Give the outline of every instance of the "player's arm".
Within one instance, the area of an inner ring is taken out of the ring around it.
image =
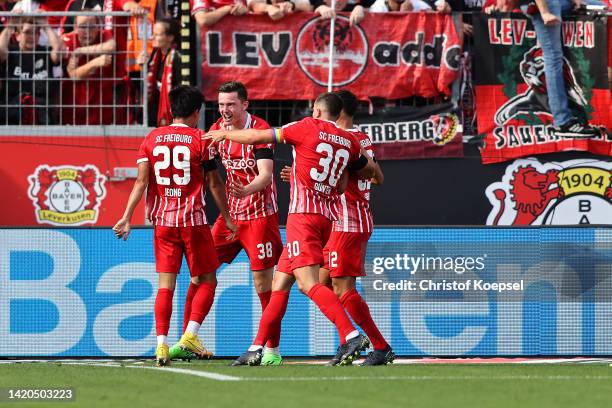
[[[218,207],[227,227],[232,233],[227,239],[233,239],[237,230],[237,227],[234,223],[229,213],[227,201],[227,197],[225,193],[225,187],[222,179],[216,168],[212,169],[205,169],[205,178],[209,189],[217,206]]]
[[[371,180],[372,183],[376,185],[382,185],[384,181],[384,175],[380,166],[377,162],[373,160],[374,162],[374,176]]]
[[[366,151],[361,147],[360,152],[358,159],[348,164],[349,171],[353,172],[361,179],[372,179],[375,175],[375,168],[376,164]]]
[[[122,218],[117,222],[113,228],[115,235],[119,238],[127,240],[131,229],[131,219],[135,209],[148,185],[149,175],[150,170],[148,161],[144,160],[138,164],[138,174],[132,190],[130,194],[126,208]]]
[[[273,167],[273,152],[269,149],[261,149],[256,151],[256,158],[259,151],[264,150],[269,151],[269,157],[265,158],[258,158],[256,163],[257,163],[258,174],[248,185],[244,186],[241,184],[235,182],[230,185],[230,194],[238,198],[242,198],[263,190],[272,183]]]
[[[259,129],[249,128],[251,129],[229,130],[217,130],[209,131],[204,137],[204,139],[210,139],[215,142],[219,142],[223,140],[229,140],[240,143],[252,145],[259,144],[268,144],[276,141],[274,129]]]
[[[339,181],[338,188],[338,192],[342,195],[345,191],[348,184],[349,177],[349,173],[348,171],[344,171]]]

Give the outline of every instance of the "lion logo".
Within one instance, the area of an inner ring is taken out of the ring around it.
[[[561,163],[550,163],[542,164],[534,159],[520,159],[508,167],[502,181],[491,184],[486,190],[486,194],[493,207],[487,219],[487,225],[532,225],[555,224],[563,225],[586,224],[610,224],[612,217],[612,163],[595,160],[580,159]]]

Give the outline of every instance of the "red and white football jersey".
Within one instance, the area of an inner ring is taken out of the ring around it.
[[[250,220],[268,216],[275,214],[278,210],[276,185],[273,179],[271,184],[261,191],[242,198],[237,198],[231,195],[229,189],[230,184],[236,181],[245,186],[251,183],[258,174],[256,153],[257,149],[267,148],[273,150],[273,144],[247,145],[227,140],[223,140],[215,145],[215,146],[227,173],[226,192],[228,199],[229,212],[234,220]],[[269,124],[262,119],[247,113],[245,128],[270,129]],[[209,130],[224,129],[222,117]]]
[[[371,182],[369,179],[360,179],[354,174],[350,174],[345,192],[340,196],[340,200],[338,208],[338,220],[334,223],[333,230],[341,232],[372,232],[373,226],[373,218],[369,206]],[[371,141],[367,134],[361,132],[357,129],[352,129],[348,131],[353,134],[370,157],[374,157],[374,154]]]
[[[337,220],[338,183],[347,166],[358,159],[360,155],[360,146],[356,138],[350,133],[338,127],[334,122],[310,118],[306,118],[299,121],[274,129],[277,142],[284,142],[294,146],[294,162],[290,179],[291,193],[289,213],[309,213],[320,214],[333,221]]]
[[[201,130],[182,125],[170,125],[153,130],[142,143],[139,150],[137,164],[148,160],[150,168],[150,174],[146,200],[147,214],[148,219],[155,225],[169,227],[184,227],[206,225],[207,221],[205,210],[205,198],[206,190],[204,174],[202,167],[203,163],[214,159],[214,151],[209,140],[201,140],[203,134]]]
[[[210,11],[228,5],[233,6],[234,4],[241,3],[245,5],[247,3],[243,0],[190,0],[191,15],[199,11]]]

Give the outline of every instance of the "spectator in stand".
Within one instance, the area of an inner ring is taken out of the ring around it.
[[[113,55],[117,48],[116,42],[109,30],[102,30],[103,23],[100,17],[83,15],[77,17],[75,21],[75,32],[65,34],[62,38],[67,50],[65,65],[67,76],[71,79],[65,80],[62,86],[62,100],[64,105],[61,120],[62,124],[85,125],[114,124],[124,124],[126,119],[126,112],[121,106],[115,107],[124,103],[121,97],[123,93],[113,65]]]
[[[248,8],[244,0],[190,0],[191,13],[199,27],[201,28],[209,27],[215,24],[223,18],[228,15],[240,16],[248,13]]]
[[[561,13],[572,10],[572,0],[535,0],[535,7],[530,0],[519,0],[521,10],[532,19],[537,39],[541,46],[544,64],[545,80],[549,106],[553,117],[554,131],[557,135],[562,137],[587,138],[597,136],[600,132],[591,126],[583,119],[577,117],[571,110],[568,104],[568,97],[564,75],[564,69],[561,30],[562,22]],[[574,0],[575,5],[581,4],[581,0]]]
[[[55,32],[48,24],[46,19],[34,19],[29,17],[20,19],[17,27],[10,22],[0,35],[0,62],[2,62],[2,77],[5,82],[5,88],[2,93],[3,97],[2,104],[7,107],[1,122],[18,125],[48,125],[57,123],[57,116],[55,110],[47,106],[54,103],[54,97],[57,93],[57,82],[51,79],[62,75],[60,65],[62,45],[61,41]],[[51,47],[45,47],[38,45],[41,29],[46,33]],[[11,38],[16,34],[17,44],[10,44]]]
[[[313,8],[315,13],[320,15],[324,19],[330,19],[336,16],[336,12],[350,12],[349,20],[351,25],[359,24],[365,17],[365,9],[371,7],[375,0],[365,0],[361,2],[352,2],[349,0],[337,0],[335,10],[331,9],[331,0],[309,0]]]
[[[369,12],[375,12],[379,13],[390,12],[408,12],[413,11],[413,8],[411,0],[376,0],[373,5],[369,8]]]
[[[278,20],[289,14],[299,11],[312,12],[313,8],[308,0],[294,0],[290,1],[280,0],[253,0],[248,2],[249,9],[255,14],[267,14],[273,20]]]
[[[140,55],[139,64],[148,63],[147,89],[148,95],[148,126],[153,127],[167,126],[172,123],[172,118],[169,100],[169,91],[181,85],[182,80],[180,66],[181,57],[177,49],[178,42],[180,35],[180,27],[175,19],[165,17],[157,20],[153,27],[153,34],[152,39],[153,51],[147,63],[145,53]]]

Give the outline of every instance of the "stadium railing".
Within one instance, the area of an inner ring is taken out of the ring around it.
[[[140,74],[129,75],[125,63],[131,52],[126,48],[127,36],[133,24],[137,24],[138,33],[144,50],[150,35],[146,18],[130,19],[130,12],[85,12],[61,12],[27,13],[0,12],[0,18],[7,20],[4,30],[10,30],[9,44],[0,63],[2,82],[0,86],[0,124],[5,134],[18,134],[32,126],[42,125],[60,130],[62,126],[132,126],[147,122],[147,64],[140,65]],[[48,17],[62,18],[62,26],[50,28],[58,34],[61,48],[57,51],[51,48],[52,40],[46,26]],[[44,48],[31,49],[31,39],[20,38],[24,21],[30,25],[24,36],[35,36],[33,41]],[[77,28],[77,16],[90,17]],[[52,53],[59,53],[59,62],[50,61]],[[85,45],[92,36],[97,37]],[[44,68],[48,60],[51,66]]]

